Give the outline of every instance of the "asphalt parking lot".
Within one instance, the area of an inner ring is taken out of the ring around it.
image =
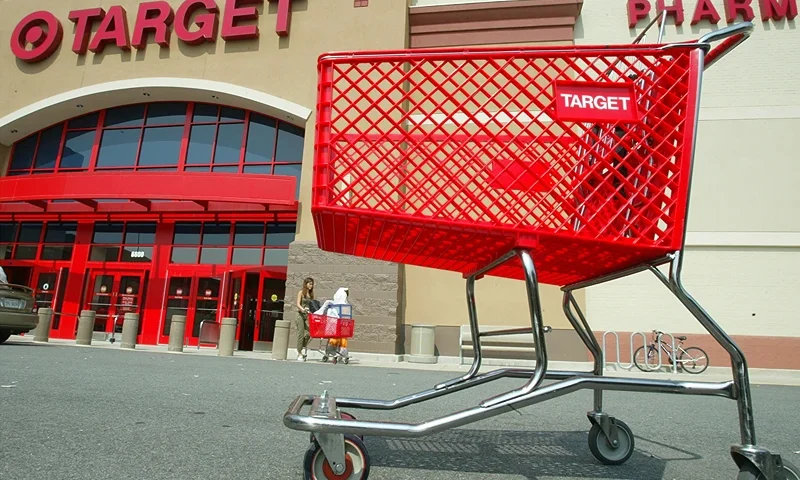
[[[118,350],[12,341],[0,346],[0,478],[20,480],[49,478],[54,479],[300,479],[308,435],[283,427],[282,415],[296,395],[329,390],[333,395],[388,399],[429,388],[437,382],[453,377],[453,373],[311,362],[305,363]],[[629,425],[636,436],[636,451],[625,465],[610,468],[597,463],[587,448],[588,422],[585,415],[592,403],[588,390],[421,439],[366,438],[372,464],[370,479],[448,480],[453,479],[708,479],[735,480],[737,471],[727,451],[738,439],[736,404],[727,399],[611,392],[606,397],[606,409]],[[800,465],[800,450],[800,387],[755,385],[753,391],[759,443]],[[480,400],[520,384],[521,380],[504,380],[395,411],[353,411],[362,419],[419,422],[474,406]]]

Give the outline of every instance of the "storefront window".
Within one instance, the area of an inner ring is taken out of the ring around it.
[[[38,249],[38,245],[41,240],[43,228],[43,223],[26,222],[19,224],[17,243],[14,250],[13,258],[19,260],[31,260],[36,259]]]
[[[127,105],[88,114],[48,128],[15,143],[7,175],[108,170],[137,171],[172,171],[234,173],[295,176],[299,187],[305,133],[302,128],[266,116],[236,108],[189,102],[159,102],[147,104]]]
[[[252,114],[250,123],[246,155],[245,159],[246,167],[255,164],[273,163],[277,120],[260,115]]]
[[[45,224],[38,222],[2,222],[0,226],[0,259],[31,260],[39,259],[46,260],[70,260],[76,235],[77,223],[69,222],[65,223],[51,222]]]
[[[99,112],[90,114],[75,118],[69,121],[67,126],[69,130],[80,129],[96,129],[97,124],[99,119]]]
[[[66,140],[60,166],[61,169],[85,169],[89,167],[96,131],[75,131],[67,133]]]
[[[60,146],[61,137],[63,132],[63,125],[59,125],[43,131],[38,146],[34,168],[34,173],[45,173],[46,170],[54,170],[57,162]]]
[[[139,105],[134,105],[118,107],[107,110],[104,125],[107,127],[128,127],[139,126],[143,124],[145,109],[144,103]]]
[[[90,261],[148,263],[152,261],[155,240],[156,224],[149,222],[120,222],[116,223],[95,223],[93,239],[90,255]]]
[[[125,129],[123,130],[106,130],[103,134],[100,146],[100,150],[97,162],[97,168],[118,167],[133,167],[136,162],[136,156],[139,144],[140,130]]]
[[[169,103],[155,103],[149,105],[146,124],[149,125],[171,125],[184,124],[187,111],[187,104],[178,102],[171,102]]]
[[[220,125],[218,133],[214,157],[214,165],[231,164],[238,167],[241,154],[241,149],[244,130],[244,124],[228,124],[224,125]]]
[[[171,262],[181,264],[247,265],[254,266],[265,265],[285,267],[288,262],[288,247],[295,237],[296,223],[274,222],[265,223],[261,222],[225,222],[217,223],[208,222],[204,223],[176,223],[171,258]]]
[[[15,144],[14,149],[14,154],[10,164],[9,175],[30,173],[30,171],[38,142],[39,135],[35,134]]]
[[[177,166],[180,155],[180,151],[184,128],[181,126],[176,127],[169,127],[147,128],[144,130],[139,161],[139,166],[163,166],[170,165]]]
[[[275,158],[275,162],[301,162],[303,154],[304,133],[302,129],[286,123],[280,123]]]
[[[235,229],[234,245],[241,246],[245,245],[250,246],[260,246],[264,244],[264,237],[265,227],[263,223],[237,223]]]
[[[203,228],[202,245],[228,245],[230,242],[230,237],[231,223],[218,223],[220,224],[204,223]]]

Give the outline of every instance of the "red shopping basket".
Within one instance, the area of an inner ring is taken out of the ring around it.
[[[352,338],[354,333],[354,320],[350,318],[337,318],[319,314],[309,313],[309,336],[312,338]]]
[[[334,252],[469,274],[517,247],[530,249],[541,282],[563,286],[659,258],[682,247],[694,141],[702,52],[689,46],[624,45],[600,46],[439,49],[331,54],[320,56],[312,212],[320,248]],[[489,273],[498,276],[524,278],[519,260],[511,261]]]

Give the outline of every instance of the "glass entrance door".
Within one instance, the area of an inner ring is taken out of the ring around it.
[[[55,312],[51,324],[51,329],[58,330],[60,322],[60,311],[63,301],[63,291],[68,275],[68,269],[62,268],[55,270],[50,269],[36,268],[33,272],[33,280],[32,284],[37,308],[51,308]]]
[[[213,326],[206,329],[203,325],[216,323],[219,317],[221,305],[222,278],[211,276],[202,276],[184,272],[177,272],[173,275],[168,275],[166,297],[159,342],[163,344],[169,343],[172,318],[175,315],[184,315],[186,319],[183,344],[189,346],[197,346],[200,338],[201,328],[213,333],[218,330]]]
[[[48,308],[55,309],[55,301],[58,282],[58,272],[53,270],[46,269],[36,269],[34,272],[34,280],[33,287],[35,292],[35,296],[37,308]]]
[[[144,272],[115,272],[101,271],[92,273],[90,277],[90,292],[86,304],[86,309],[96,311],[94,331],[111,333],[112,332],[121,333],[125,313],[137,313],[141,315],[141,310],[144,276]],[[142,325],[141,317],[138,325]]]
[[[262,277],[260,320],[256,340],[263,342],[272,342],[274,337],[275,322],[279,320],[283,320],[284,310],[285,287],[286,281],[285,277],[281,278],[273,278],[269,276]]]

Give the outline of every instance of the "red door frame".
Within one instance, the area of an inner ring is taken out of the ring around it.
[[[88,270],[88,281],[83,303],[84,309],[91,310],[92,301],[97,293],[94,289],[97,277],[104,276],[112,277],[109,308],[104,331],[109,334],[115,330],[115,326],[121,329],[125,310],[139,314],[139,322],[141,326],[144,320],[143,309],[143,302],[149,270],[139,268],[101,269],[96,268]],[[139,287],[137,293],[130,295],[118,291],[123,277],[134,277],[139,279]],[[130,310],[128,305],[123,305],[121,297],[129,297],[134,296],[134,309]]]
[[[158,344],[169,344],[169,335],[163,335],[165,322],[172,320],[166,318],[168,311],[168,302],[170,298],[174,299],[180,297],[189,301],[186,309],[186,320],[183,343],[187,346],[197,346],[198,337],[193,336],[194,324],[197,317],[197,301],[217,301],[215,320],[220,323],[225,308],[221,306],[225,297],[228,270],[215,265],[181,265],[171,264],[166,271],[162,304],[160,310],[160,318],[158,322],[150,322],[151,326],[157,325],[158,329],[156,336]],[[201,278],[215,278],[221,280],[220,290],[216,296],[202,297],[196,292]],[[179,296],[170,294],[169,289],[172,278],[190,278],[188,295]]]
[[[167,344],[168,336],[161,335],[166,308],[167,277],[183,276],[223,278],[219,300],[223,307],[215,317],[217,321],[228,314],[227,298],[231,275],[235,272],[258,273],[259,277],[256,324],[253,341],[258,341],[262,325],[263,289],[264,278],[286,279],[287,267],[189,264],[183,265],[170,263],[174,222],[182,221],[208,222],[213,221],[293,223],[297,221],[296,212],[268,213],[261,212],[191,213],[178,212],[166,214],[158,214],[153,212],[108,214],[88,213],[66,214],[45,213],[8,216],[0,214],[0,220],[25,222],[74,221],[78,223],[71,260],[44,260],[38,259],[24,260],[3,260],[0,264],[10,267],[31,267],[31,283],[37,282],[40,272],[61,272],[62,278],[58,283],[58,289],[53,296],[58,310],[54,319],[50,338],[75,339],[79,312],[85,307],[88,292],[92,287],[90,275],[97,271],[147,272],[146,280],[143,284],[140,310],[140,334],[136,341],[145,344]],[[156,240],[153,249],[152,262],[102,262],[90,260],[95,222],[144,222],[157,220]],[[240,339],[239,327],[235,338]],[[190,307],[196,306],[193,300]]]
[[[287,276],[286,268],[264,267],[258,267],[239,270],[231,273],[231,278],[241,278],[242,281],[238,297],[244,301],[247,275],[252,274],[258,275],[257,285],[255,317],[255,322],[253,334],[253,343],[258,342],[261,335],[262,320],[261,320],[264,301],[264,283],[266,279],[286,280]],[[241,339],[244,333],[245,324],[244,320],[247,313],[247,306],[240,306],[237,318],[237,329],[236,338],[238,342]],[[229,302],[227,315],[232,316]]]

